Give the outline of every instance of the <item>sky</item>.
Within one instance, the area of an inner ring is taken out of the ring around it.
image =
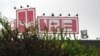
[[[54,13],[56,17],[57,16],[58,16],[61,12],[63,16],[68,16],[66,15],[70,13],[72,17],[73,16],[76,16],[74,15],[79,14],[79,31],[82,30],[88,30],[88,32],[89,38],[87,39],[97,39],[95,38],[100,37],[100,30],[99,32],[100,28],[100,8],[99,4],[100,6],[100,1],[98,0],[0,0],[0,13],[1,11],[2,15],[8,17],[6,18],[10,18],[7,20],[11,20],[10,21],[16,18],[16,10],[13,9],[15,5],[16,6],[18,10],[20,8],[20,4],[21,5],[26,8],[27,5],[30,5],[30,7],[35,7],[36,9],[36,15],[39,16],[40,16],[44,13],[46,13],[46,17],[47,16],[51,15],[51,13]]]

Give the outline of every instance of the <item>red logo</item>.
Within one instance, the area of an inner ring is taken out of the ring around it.
[[[19,31],[20,32],[24,32],[25,31],[25,27],[28,28],[30,28],[30,32],[35,25],[36,14],[35,13],[35,8],[30,8],[28,9],[21,9],[16,11],[17,15],[17,27]]]

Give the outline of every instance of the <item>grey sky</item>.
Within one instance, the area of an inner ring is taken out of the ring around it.
[[[89,38],[91,39],[95,39],[96,37],[100,37],[100,30],[99,32],[100,26],[100,8],[99,4],[100,6],[100,1],[98,0],[0,0],[0,10],[4,16],[8,17],[9,18],[16,18],[16,13],[14,9],[13,8],[15,5],[18,9],[19,8],[21,4],[23,7],[26,7],[27,4],[31,6],[31,7],[35,7],[36,9],[36,15],[38,16],[43,15],[41,14],[45,12],[48,16],[52,14],[50,13],[55,13],[55,16],[58,16],[59,12],[60,13],[64,14],[62,15],[65,16],[69,13],[71,13],[72,16],[76,16],[74,15],[78,13],[79,15],[79,29],[82,30],[86,29],[88,30]],[[9,19],[12,20],[14,19]]]

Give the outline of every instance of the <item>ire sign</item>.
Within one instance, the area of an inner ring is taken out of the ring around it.
[[[59,16],[59,17],[45,16],[39,16],[37,17],[38,21],[38,27],[39,33],[44,33],[45,29],[48,33],[54,33],[52,32],[60,33],[61,29],[63,29],[63,32],[66,33],[78,33],[79,32],[78,29],[79,31],[78,24],[78,17],[65,17]]]

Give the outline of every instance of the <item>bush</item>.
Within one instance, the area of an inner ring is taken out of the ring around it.
[[[68,40],[65,40],[63,35],[62,30],[59,36],[61,37],[60,41],[58,38],[57,40],[58,36],[55,36],[55,34],[52,36],[48,36],[48,34],[44,34],[46,35],[40,37],[38,33],[36,32],[38,31],[34,31],[30,33],[29,32],[26,28],[24,29],[26,29],[25,32],[23,32],[20,36],[20,38],[18,38],[19,34],[18,29],[12,31],[10,26],[6,20],[2,19],[0,19],[0,23],[3,25],[3,29],[1,30],[0,41],[0,56],[100,56],[99,52],[100,51],[95,48],[91,46],[88,48],[83,45],[80,44],[78,40],[73,40],[73,41],[68,38],[66,39]]]

